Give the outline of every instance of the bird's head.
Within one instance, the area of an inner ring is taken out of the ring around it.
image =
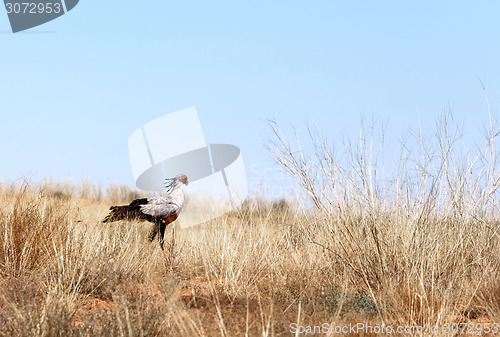
[[[188,185],[188,180],[187,176],[183,174],[180,174],[173,178],[167,178],[165,184],[168,192],[169,192],[176,186],[180,186],[180,184],[183,184]]]
[[[187,186],[188,184],[188,178],[187,176],[183,174],[178,174],[180,175],[177,175],[175,179],[177,180],[175,181],[179,181]]]

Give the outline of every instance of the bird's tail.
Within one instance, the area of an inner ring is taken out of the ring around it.
[[[124,205],[126,206],[114,206],[110,207],[110,213],[103,219],[103,223],[112,222],[127,219],[127,215],[129,210],[129,205]]]
[[[113,222],[122,220],[126,220],[130,221],[135,220],[149,220],[150,216],[141,212],[140,206],[130,205],[126,205],[122,206],[114,206],[110,207],[110,213],[103,219],[103,223]]]

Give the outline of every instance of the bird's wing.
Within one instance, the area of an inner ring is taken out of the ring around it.
[[[178,212],[181,207],[168,196],[166,197],[155,197],[149,198],[147,204],[141,206],[141,210],[143,213],[151,215],[157,217],[167,217],[172,214]]]
[[[144,205],[148,203],[148,199],[147,198],[144,198],[140,199],[136,199],[132,201],[129,205],[130,206],[135,206]]]

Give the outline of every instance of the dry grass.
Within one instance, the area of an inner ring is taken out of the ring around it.
[[[283,202],[265,207],[245,207],[205,225],[176,231],[175,238],[168,232],[167,242],[176,272],[168,272],[157,244],[146,242],[149,224],[120,222],[112,224],[100,223],[111,203],[103,193],[83,193],[84,188],[57,192],[55,186],[1,185],[0,193],[0,335],[13,336],[292,336],[290,324],[312,326],[324,323],[346,324],[362,322],[374,325],[432,325],[459,322],[500,322],[500,243],[498,233],[498,207],[491,194],[498,174],[485,151],[474,162],[473,171],[483,162],[486,176],[465,174],[471,170],[470,162],[445,157],[446,170],[434,170],[432,165],[445,165],[437,155],[410,175],[408,170],[391,184],[373,178],[375,170],[362,151],[349,161],[353,167],[342,167],[326,147],[316,149],[322,157],[304,160],[282,138],[277,138],[276,156],[302,183],[319,209],[296,213],[293,206]],[[134,198],[133,190],[108,195],[115,200]]]

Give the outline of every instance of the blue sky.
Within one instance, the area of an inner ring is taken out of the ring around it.
[[[292,125],[301,129],[307,123],[316,125],[335,142],[342,133],[356,137],[359,132],[360,116],[374,116],[388,125],[386,139],[395,144],[406,128],[417,128],[420,120],[424,128],[432,128],[443,110],[453,105],[455,119],[464,123],[473,140],[488,118],[486,102],[477,77],[484,81],[494,113],[500,103],[500,27],[498,20],[500,5],[497,1],[422,1],[418,2],[390,1],[310,1],[252,1],[178,2],[164,1],[130,2],[82,0],[71,12],[53,21],[25,32],[11,34],[7,14],[0,13],[0,117],[0,180],[15,180],[28,174],[35,180],[90,179],[104,184],[111,182],[133,184],[127,149],[128,136],[144,123],[170,112],[196,105],[207,143],[233,143],[241,148],[251,185],[262,179],[257,172],[276,167],[262,144],[266,129],[266,118],[273,117],[287,130]]]

